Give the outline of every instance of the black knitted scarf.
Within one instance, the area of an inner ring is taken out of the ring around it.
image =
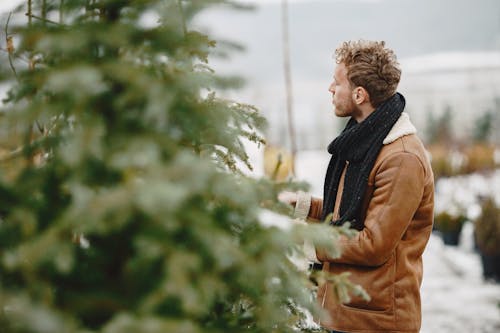
[[[401,94],[397,93],[382,104],[363,121],[358,124],[352,117],[349,121],[342,133],[329,144],[328,151],[332,156],[325,176],[322,218],[324,220],[333,212],[339,184],[342,173],[347,161],[349,161],[346,172],[339,214],[340,218],[330,223],[334,225],[341,225],[347,222],[351,222],[351,226],[358,230],[363,229],[364,223],[359,216],[367,185],[370,172],[383,145],[384,140],[402,113],[405,106],[405,99]]]

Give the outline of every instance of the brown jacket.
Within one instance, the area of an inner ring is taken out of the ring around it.
[[[368,185],[364,201],[365,227],[354,239],[341,239],[342,255],[338,259],[330,258],[322,249],[316,249],[318,259],[325,264],[322,269],[334,274],[349,272],[351,281],[362,286],[372,298],[368,302],[354,296],[349,304],[339,304],[335,301],[331,284],[324,284],[318,288],[318,302],[330,314],[330,319],[320,323],[323,327],[344,332],[419,332],[421,324],[421,316],[420,287],[423,273],[422,254],[431,234],[433,217],[434,195],[433,173],[423,145],[417,136],[411,132],[403,130],[399,135],[396,129],[390,133],[387,142],[382,149],[369,176]],[[319,218],[322,210],[322,200],[313,198],[309,214],[310,218]],[[338,216],[338,212],[341,195],[338,195],[334,210],[334,217]],[[404,128],[406,122],[413,128],[409,120],[402,120],[398,126]],[[344,177],[342,176],[338,193],[342,193]]]

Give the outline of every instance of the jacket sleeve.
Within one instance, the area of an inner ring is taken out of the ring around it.
[[[325,261],[365,266],[378,266],[383,264],[388,260],[404,234],[420,204],[423,195],[425,178],[424,167],[416,155],[405,152],[392,154],[383,162],[375,173],[374,192],[369,203],[363,229],[352,240],[342,236],[340,240],[342,255],[338,258],[331,258],[322,249],[317,249],[317,256],[320,261]]]

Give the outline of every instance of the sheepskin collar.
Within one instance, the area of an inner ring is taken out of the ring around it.
[[[410,120],[409,113],[403,112],[400,117],[396,122],[384,140],[382,145],[387,145],[404,136],[417,133],[416,129]]]

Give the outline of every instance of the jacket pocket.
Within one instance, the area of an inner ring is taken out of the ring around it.
[[[392,312],[394,307],[394,289],[396,270],[395,255],[393,253],[387,262],[381,266],[375,267],[362,267],[360,266],[350,267],[346,270],[351,272],[350,280],[355,284],[361,285],[369,295],[371,299],[367,301],[358,296],[352,296],[351,302],[343,304],[343,306],[357,310],[366,311]]]

